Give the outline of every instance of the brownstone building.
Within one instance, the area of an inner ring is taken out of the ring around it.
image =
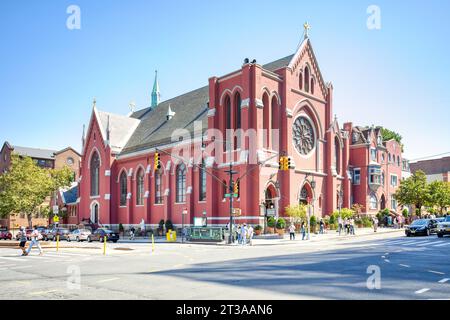
[[[60,151],[54,150],[43,149],[14,146],[7,142],[5,142],[0,151],[0,174],[6,173],[9,169],[11,165],[11,158],[14,153],[22,157],[31,157],[39,167],[47,169],[60,169],[67,165],[73,172],[75,181],[79,179],[79,174],[81,155],[71,147],[66,148]],[[0,219],[0,226],[6,227],[11,230],[16,229],[20,226],[28,226],[28,221],[26,215],[22,213],[12,215],[5,219]],[[44,226],[48,225],[48,218],[38,213],[32,218],[32,224],[38,226]],[[42,204],[41,208],[47,207],[52,203],[52,199],[49,198]]]
[[[419,161],[418,162],[410,163],[411,172],[415,173],[420,170],[426,174],[428,182],[439,181],[450,182],[450,157],[444,157],[442,158]]]

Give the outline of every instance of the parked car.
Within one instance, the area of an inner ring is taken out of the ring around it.
[[[1,229],[0,232],[0,240],[10,240],[12,239],[12,235],[11,232],[10,232],[6,229]]]
[[[107,241],[112,241],[110,242],[116,243],[119,239],[119,234],[107,229],[103,228],[99,228],[94,232],[90,235],[88,237],[88,242],[97,241],[103,242],[105,236],[107,237]]]
[[[450,233],[450,216],[447,216],[445,220],[442,222],[438,224],[437,233],[438,237],[441,238],[445,235],[449,235]]]
[[[31,240],[31,234],[33,231],[33,229],[28,229],[30,228],[26,229],[26,232],[27,240]],[[15,237],[18,242],[20,239],[20,233],[18,232]]]
[[[90,230],[86,229],[77,229],[75,230],[74,230],[68,234],[67,239],[68,242],[73,241],[81,242],[82,241],[87,241],[89,236],[93,233]]]
[[[420,220],[415,220],[412,224],[406,227],[405,232],[406,236],[411,237],[409,236],[423,235],[428,236],[433,233],[437,233],[437,229],[438,225],[437,221],[434,219],[418,219]]]
[[[65,228],[55,228],[53,229],[47,233],[46,238],[47,239],[51,241],[56,241],[57,239],[58,234],[59,236],[59,240],[67,240],[67,237],[70,232],[70,230]]]

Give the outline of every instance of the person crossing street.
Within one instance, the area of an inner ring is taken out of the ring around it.
[[[26,255],[28,255],[31,251],[33,246],[36,245],[39,250],[39,255],[43,255],[44,252],[43,251],[41,246],[39,242],[43,238],[40,232],[35,227],[32,232],[30,236],[31,238],[31,242],[25,254]]]

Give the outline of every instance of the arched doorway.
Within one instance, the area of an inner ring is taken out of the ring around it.
[[[91,218],[90,216],[91,223],[96,224],[100,223],[99,222],[99,204],[96,202],[94,202],[91,206]]]
[[[386,207],[386,199],[384,194],[383,194],[380,201],[380,206],[381,210],[384,210]]]
[[[307,205],[312,204],[313,194],[311,187],[309,183],[305,183],[300,192],[299,199],[299,203],[302,204]]]

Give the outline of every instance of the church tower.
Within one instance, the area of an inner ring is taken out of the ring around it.
[[[155,78],[152,92],[151,97],[151,107],[154,108],[158,106],[160,102],[160,92],[158,80],[157,73],[157,71],[155,71]]]

